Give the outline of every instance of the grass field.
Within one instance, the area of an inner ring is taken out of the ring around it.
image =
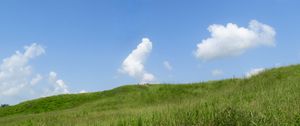
[[[93,93],[61,95],[29,101],[10,107],[0,108],[0,126],[13,125],[37,125],[41,126],[46,125],[54,126],[59,125],[72,126],[89,125],[87,126],[100,125],[121,125],[140,126],[144,125],[149,126],[157,126],[176,125],[181,126],[204,125],[300,125],[300,65],[294,65],[285,67],[271,69],[250,78],[232,79],[199,83],[185,84],[161,84],[139,85],[131,85],[119,87],[111,90]]]

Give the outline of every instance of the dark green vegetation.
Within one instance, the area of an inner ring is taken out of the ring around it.
[[[6,107],[10,106],[8,105],[10,104],[1,104],[0,106],[1,108]]]
[[[170,85],[166,84],[148,85],[134,85],[124,86],[107,91],[83,94],[63,95],[56,96],[29,101],[13,106],[0,108],[0,126],[11,125],[78,125],[150,125],[154,126],[177,125],[181,126],[185,125],[189,126],[194,125],[300,125],[300,64],[286,67],[270,69],[260,74],[247,79],[230,79],[218,81],[211,81],[203,83],[185,84]]]

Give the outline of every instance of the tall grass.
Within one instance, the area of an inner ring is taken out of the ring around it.
[[[140,126],[144,125],[151,126],[179,125],[177,126],[220,125],[300,125],[300,65],[284,67],[269,70],[251,78],[245,79],[231,79],[201,83],[187,84],[180,84],[134,85],[124,86],[108,91],[84,94],[72,95],[63,95],[46,98],[25,102],[15,106],[6,107],[0,109],[0,122],[1,126],[10,125],[74,125],[103,125]]]

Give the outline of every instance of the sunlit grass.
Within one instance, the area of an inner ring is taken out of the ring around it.
[[[169,125],[185,125],[189,126],[194,125],[300,125],[300,65],[284,67],[268,70],[261,74],[248,79],[230,79],[218,81],[212,81],[203,83],[168,85],[169,84],[135,85],[123,86],[112,90],[100,92],[74,95],[62,95],[25,102],[15,106],[6,107],[0,109],[0,122],[1,126],[10,125],[89,125],[138,125],[162,126]]]

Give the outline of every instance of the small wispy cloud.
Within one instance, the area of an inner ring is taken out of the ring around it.
[[[253,69],[252,69],[245,74],[246,79],[247,78],[250,78],[251,77],[259,74],[264,71],[265,71],[265,68],[255,68]]]
[[[49,84],[50,84],[49,86],[44,92],[43,96],[48,96],[60,94],[66,94],[71,92],[68,89],[68,87],[63,80],[58,78],[57,73],[53,71],[51,71],[50,73],[49,71],[48,80]]]
[[[173,68],[169,61],[164,61],[163,64],[166,69],[170,71],[174,69]]]
[[[86,90],[83,90],[79,91],[79,93],[87,93],[87,91]]]
[[[216,69],[212,70],[211,74],[214,76],[219,76],[223,75],[223,71],[219,69]]]
[[[30,84],[34,86],[35,85],[39,83],[41,80],[42,82],[43,77],[39,74],[38,74],[31,80]]]

